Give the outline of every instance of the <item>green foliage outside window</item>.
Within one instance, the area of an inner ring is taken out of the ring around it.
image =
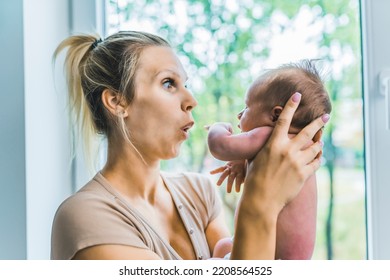
[[[319,193],[319,200],[316,249],[313,259],[366,259],[363,141],[363,130],[360,51],[360,24],[358,0],[306,0],[288,1],[282,0],[200,1],[190,0],[186,1],[110,0],[109,4],[108,33],[126,29],[142,30],[158,34],[167,39],[177,51],[189,77],[188,85],[199,103],[193,113],[197,124],[191,131],[191,138],[183,145],[180,157],[163,163],[162,168],[166,170],[203,172],[207,174],[211,169],[224,164],[210,157],[206,143],[207,133],[204,126],[217,121],[231,122],[236,127],[238,112],[244,107],[244,96],[250,83],[262,70],[304,58],[321,59],[327,88],[331,96],[333,106],[332,117],[324,132],[324,164],[317,173]],[[221,191],[231,223],[232,214],[239,195],[235,194],[226,195],[222,186]]]

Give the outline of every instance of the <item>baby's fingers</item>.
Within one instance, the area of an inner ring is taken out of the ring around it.
[[[225,166],[221,166],[223,167],[220,167],[210,171],[210,174],[215,174],[223,172],[227,167]]]
[[[228,168],[226,168],[222,173],[220,177],[217,182],[217,185],[220,186],[221,186],[223,182],[230,173],[230,169]]]
[[[235,180],[235,190],[238,194],[240,192],[241,184],[244,183],[245,179],[245,177],[240,174],[238,174]]]
[[[229,177],[228,175],[227,188],[227,193],[231,193],[232,188],[236,175],[235,173],[230,173]]]

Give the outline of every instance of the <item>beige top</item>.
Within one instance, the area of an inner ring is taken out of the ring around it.
[[[78,251],[94,245],[109,244],[116,244],[127,245],[151,250],[163,259],[176,260],[181,258],[170,245],[168,241],[160,237],[157,231],[151,227],[146,220],[121,194],[117,192],[99,172],[94,178],[76,193],[64,201],[57,210],[53,224],[51,246],[51,259],[72,259]],[[171,174],[163,173],[161,175],[170,193],[191,240],[193,247],[198,259],[205,259],[210,258],[210,250],[204,233],[209,223],[221,212],[221,202],[213,185],[207,177],[194,173]]]

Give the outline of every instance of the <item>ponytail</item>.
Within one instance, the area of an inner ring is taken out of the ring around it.
[[[68,90],[68,109],[72,139],[72,158],[76,154],[78,139],[83,138],[83,145],[84,157],[91,172],[95,170],[94,163],[96,163],[95,158],[97,154],[98,146],[97,131],[90,108],[89,108],[82,85],[82,78],[85,64],[88,57],[93,48],[93,44],[98,41],[98,37],[90,35],[80,35],[76,36],[72,36],[62,41],[53,54],[53,64],[58,56],[64,49],[68,49],[66,53],[64,68]]]

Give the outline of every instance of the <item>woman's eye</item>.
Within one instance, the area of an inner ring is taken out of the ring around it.
[[[173,87],[174,83],[175,82],[171,79],[167,79],[169,80],[165,80],[163,83],[163,87],[167,89],[171,89],[169,88]]]

